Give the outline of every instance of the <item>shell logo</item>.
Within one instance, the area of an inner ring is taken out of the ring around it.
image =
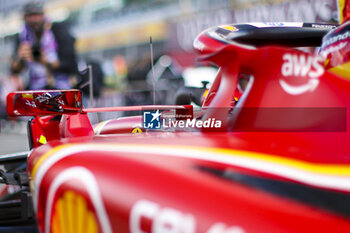
[[[96,217],[95,213],[88,208],[87,202],[83,196],[75,192],[71,191],[67,191],[54,203],[54,208],[51,225],[52,227],[52,233],[95,233],[99,232],[98,221]]]
[[[92,172],[84,167],[77,166],[75,167],[70,167],[60,172],[50,184],[47,196],[46,203],[43,205],[45,209],[44,230],[41,232],[50,233],[98,233],[96,232],[112,233],[112,231],[107,213],[105,209],[99,188],[99,186]],[[64,193],[57,193],[60,186],[71,180],[79,181],[83,186],[85,195],[80,194],[78,191],[74,191],[71,189],[61,191]],[[34,199],[35,203],[38,203],[38,209],[40,209],[39,196],[37,192],[34,192]],[[45,166],[45,162],[50,160],[46,160],[41,166]],[[39,188],[35,186],[35,190],[39,190]],[[37,182],[38,177],[35,177],[35,181]],[[37,173],[41,172],[40,167]],[[47,159],[54,158],[55,157],[51,157]]]
[[[137,127],[133,129],[132,132],[134,134],[141,134],[142,133],[142,129],[138,127]]]

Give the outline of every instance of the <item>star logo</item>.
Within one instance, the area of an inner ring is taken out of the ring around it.
[[[152,122],[157,119],[159,119],[157,118],[161,116],[161,112],[160,114],[158,109],[155,113],[151,113],[151,114],[153,117],[151,121]]]

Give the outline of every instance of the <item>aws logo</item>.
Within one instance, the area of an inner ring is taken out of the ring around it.
[[[325,71],[323,65],[323,58],[318,56],[307,56],[303,54],[295,54],[287,53],[283,55],[283,63],[281,68],[281,72],[284,79],[279,80],[281,87],[288,93],[292,95],[299,95],[307,92],[311,92],[315,90],[319,83],[319,78]],[[300,78],[305,78],[301,81]],[[297,84],[290,84],[292,83],[299,83]]]

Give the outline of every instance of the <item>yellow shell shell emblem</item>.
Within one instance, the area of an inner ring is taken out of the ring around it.
[[[142,133],[142,129],[137,127],[138,128],[134,128],[132,131],[133,134],[138,134]]]
[[[83,196],[72,191],[66,191],[56,202],[54,205],[54,212],[52,217],[51,230],[52,233],[98,233],[99,231],[98,222],[96,218],[95,213],[88,208],[86,200]]]

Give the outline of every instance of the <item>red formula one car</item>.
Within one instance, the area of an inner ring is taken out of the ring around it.
[[[197,111],[188,106],[143,106],[90,109],[81,108],[81,98],[78,90],[22,92],[10,94],[8,98],[8,114],[13,115],[35,115],[29,124],[29,138],[32,149],[28,157],[27,169],[18,164],[28,156],[18,154],[0,158],[7,165],[1,175],[5,183],[22,187],[14,198],[7,194],[0,207],[13,215],[1,216],[2,225],[14,226],[7,231],[18,229],[20,224],[28,226],[34,218],[41,233],[75,232],[188,233],[201,232],[205,233],[350,232],[350,160],[349,133],[350,81],[324,70],[322,58],[289,47],[319,45],[321,37],[330,29],[330,25],[302,24],[244,24],[215,27],[201,33],[193,44],[202,60],[216,64],[220,69],[201,109]],[[88,112],[143,110],[143,115],[107,121],[92,127],[87,116]],[[239,101],[233,101],[240,73],[249,77],[249,82]],[[22,107],[28,100],[29,95],[50,97],[40,109],[36,103],[44,98],[32,98],[28,109],[22,111]],[[170,109],[175,111],[175,120],[159,121]],[[14,217],[15,207],[21,211]],[[31,210],[31,197],[35,215]]]

